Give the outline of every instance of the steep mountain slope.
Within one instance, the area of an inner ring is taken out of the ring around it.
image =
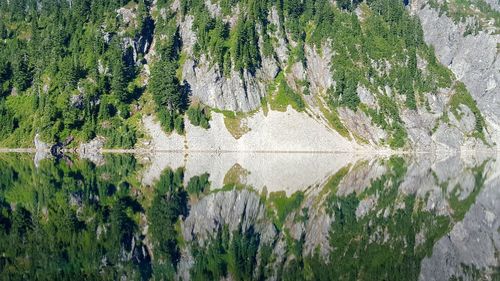
[[[498,96],[500,81],[500,7],[498,1],[451,1],[447,2],[437,1],[415,1],[412,5],[412,10],[421,20],[424,32],[424,37],[427,43],[435,47],[437,57],[441,63],[453,71],[457,78],[465,84],[473,97],[477,101],[478,107],[484,115],[496,143],[500,140],[499,131],[500,101]]]
[[[105,5],[79,0],[70,5],[48,1],[38,9],[31,1],[13,1],[2,4],[1,28],[4,47],[0,57],[2,92],[0,96],[1,143],[5,146],[28,146],[37,131],[47,142],[85,142],[97,136],[105,137],[107,147],[145,147],[145,142],[137,143],[145,132],[153,133],[153,148],[163,150],[188,150],[345,151],[387,148],[422,150],[484,149],[495,145],[499,123],[496,96],[498,77],[498,33],[498,11],[494,3],[460,3],[466,12],[432,1],[415,1],[408,7],[396,0],[353,1],[299,0],[272,1],[196,0],[111,2]],[[452,22],[458,12],[473,15],[461,23]],[[60,29],[66,30],[62,39],[55,40]],[[43,43],[43,35],[53,40],[53,45]],[[160,132],[154,120],[158,120],[166,134]],[[44,54],[40,46],[52,52]],[[28,14],[18,13],[24,7]],[[473,51],[480,45],[481,52]]]

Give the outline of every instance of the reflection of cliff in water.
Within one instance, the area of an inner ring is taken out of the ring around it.
[[[469,209],[461,212],[466,212],[462,220],[456,223],[448,234],[441,238],[433,247],[432,255],[423,259],[420,280],[449,280],[453,278],[467,280],[477,280],[482,279],[487,280],[490,275],[494,281],[500,277],[500,262],[499,258],[500,250],[500,193],[499,162],[490,163],[488,174],[484,179],[484,185],[481,190],[467,190],[467,185],[462,181],[457,182],[455,186],[458,190],[456,197],[463,201],[469,199],[464,195],[473,192],[476,198]]]
[[[227,249],[217,254],[231,257],[231,244],[219,241],[220,232],[239,233],[244,236],[248,230],[259,238],[259,254],[255,260],[264,259],[272,262],[267,267],[256,268],[252,275],[280,278],[296,276],[300,279],[333,279],[341,277],[368,280],[386,280],[417,279],[420,274],[421,260],[431,253],[436,241],[447,234],[457,222],[461,221],[481,191],[493,161],[474,158],[462,159],[456,156],[440,160],[423,157],[406,161],[396,157],[358,162],[339,169],[322,185],[298,191],[287,198],[281,193],[269,193],[264,200],[262,194],[251,195],[252,191],[242,190],[238,193],[234,190],[210,194],[191,206],[191,213],[182,225],[184,240],[199,245],[214,244]],[[181,275],[186,278],[192,273],[207,278],[219,270],[202,267],[206,262],[204,255],[193,255],[188,250],[181,261]],[[470,262],[469,267],[485,274],[492,274],[496,269],[491,261],[498,263],[498,259],[494,256],[486,268]],[[477,275],[470,276],[464,275],[465,279],[475,279]],[[496,248],[489,248],[488,257]],[[209,245],[206,251],[215,251]],[[268,251],[268,257],[260,256]]]
[[[138,160],[129,155],[105,155],[105,163],[98,166],[86,160],[61,161],[48,159],[40,161],[36,169],[29,155],[0,155],[0,249],[1,279],[41,276],[54,279],[86,276],[90,279],[151,279],[218,280],[227,277],[237,280],[328,280],[337,279],[360,280],[433,280],[493,278],[498,273],[499,241],[498,174],[500,170],[495,159],[462,156],[440,157],[428,155],[376,158],[331,154],[228,154],[214,155],[201,153],[196,155],[164,154],[148,161]]]

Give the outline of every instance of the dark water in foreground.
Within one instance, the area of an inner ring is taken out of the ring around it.
[[[0,154],[0,280],[241,280],[500,280],[500,166],[495,158],[463,156],[440,157],[432,156],[372,158],[341,154],[196,154],[192,155],[164,154],[148,158],[122,154],[109,155],[89,161],[72,156],[62,160],[48,159],[34,162],[31,154]]]

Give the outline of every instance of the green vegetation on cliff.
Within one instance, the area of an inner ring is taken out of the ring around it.
[[[437,95],[441,89],[453,89],[454,78],[452,72],[437,62],[433,49],[425,44],[419,19],[411,14],[400,0],[345,1],[309,0],[258,1],[254,0],[184,0],[177,1],[121,0],[106,1],[76,0],[70,2],[15,0],[0,2],[0,146],[31,146],[34,135],[38,132],[44,141],[53,143],[75,138],[75,143],[87,141],[99,135],[105,137],[107,147],[132,148],[141,136],[139,126],[142,112],[155,113],[165,131],[184,133],[184,123],[188,118],[193,125],[208,128],[209,114],[204,105],[190,104],[192,97],[203,94],[194,93],[183,75],[183,66],[189,59],[195,69],[199,64],[205,64],[219,74],[216,79],[239,78],[242,85],[220,86],[223,91],[241,86],[244,92],[258,84],[267,92],[265,99],[273,110],[284,111],[289,105],[297,111],[308,111],[310,105],[318,101],[320,110],[342,136],[349,138],[352,133],[336,112],[341,107],[356,112],[361,109],[374,124],[388,133],[383,143],[394,148],[408,147],[408,133],[402,115],[408,111],[428,109],[428,94]],[[457,97],[475,113],[477,132],[471,136],[484,139],[484,120],[467,91]],[[315,55],[329,54],[323,59],[330,61],[321,79],[329,82],[319,83],[309,76],[316,59],[308,60]],[[488,5],[479,0],[474,2],[480,11],[496,19],[497,15],[488,9]],[[368,105],[359,94],[361,87],[373,94],[374,103]],[[261,82],[261,72],[269,71],[270,63],[277,65],[271,76]],[[154,112],[143,110],[144,104],[154,104]],[[194,76],[204,76],[204,70]],[[248,95],[234,99],[249,99]]]
[[[142,91],[141,83],[137,80],[142,54],[135,54],[132,44],[127,42],[150,36],[151,22],[147,15],[138,13],[138,17],[127,23],[116,11],[129,1],[96,1],[78,0],[67,2],[46,0],[42,1],[28,1],[21,0],[0,2],[0,120],[0,145],[5,146],[31,146],[34,134],[39,132],[45,141],[54,142],[63,141],[72,135],[78,141],[87,141],[97,135],[108,137],[108,146],[119,147],[132,147],[135,143],[136,135],[133,105]],[[127,6],[139,10],[144,9],[145,3],[141,0],[136,3],[132,2]]]

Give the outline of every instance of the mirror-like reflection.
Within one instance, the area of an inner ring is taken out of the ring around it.
[[[496,157],[476,155],[435,156],[427,155],[374,157],[363,155],[331,154],[199,154],[159,154],[147,157],[122,154],[106,154],[94,162],[71,156],[60,159],[41,159],[28,154],[0,154],[0,280],[59,280],[64,279],[133,280],[456,280],[495,280],[500,277],[500,171]]]

